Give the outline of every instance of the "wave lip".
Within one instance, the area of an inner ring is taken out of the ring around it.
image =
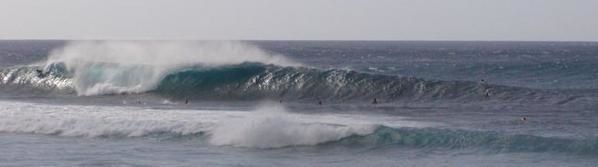
[[[255,46],[246,43],[229,41],[196,42],[190,41],[71,41],[62,48],[53,50],[46,63],[46,69],[57,64],[62,64],[67,71],[72,74],[72,81],[78,95],[90,96],[95,95],[126,93],[140,93],[153,90],[164,76],[175,70],[193,65],[216,66],[249,62],[257,62],[269,64],[288,65],[297,65],[283,56],[270,54]]]

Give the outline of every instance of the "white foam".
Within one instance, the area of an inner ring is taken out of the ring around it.
[[[320,119],[311,119],[307,121],[305,116],[287,113],[280,107],[262,107],[252,114],[246,117],[236,118],[230,118],[220,123],[211,133],[210,143],[217,145],[226,145],[244,147],[267,148],[272,148],[292,146],[313,145],[331,141],[335,141],[353,135],[365,135],[371,133],[375,130],[376,126],[369,124],[360,124],[349,122],[342,124],[338,124]]]
[[[150,134],[163,132],[184,135],[195,134],[206,130],[213,126],[214,121],[227,114],[222,114],[216,111],[205,111],[198,113],[191,111],[162,111],[130,107],[110,107],[88,106],[73,106],[69,105],[63,106],[7,102],[0,102],[0,132],[24,133],[47,134],[65,136],[96,137],[103,136],[114,136],[133,137],[144,136]],[[229,114],[233,114],[237,112],[230,112]]]
[[[93,95],[117,93],[135,93],[147,91],[155,88],[161,79],[173,70],[186,66],[199,64],[207,66],[215,66],[237,64],[245,62],[256,62],[286,66],[298,65],[280,55],[269,54],[257,47],[246,43],[229,41],[196,42],[192,41],[75,41],[69,43],[63,48],[54,50],[48,59],[46,66],[56,63],[64,63],[69,71],[73,72],[74,87],[79,95]]]
[[[291,146],[314,145],[337,140],[353,135],[365,135],[371,133],[380,125],[392,125],[421,126],[421,124],[411,123],[406,123],[401,118],[393,117],[394,120],[367,115],[319,114],[310,115],[289,113],[284,111],[284,107],[273,104],[268,104],[253,111],[220,111],[198,110],[163,110],[134,107],[53,105],[0,101],[0,132],[9,133],[28,133],[67,136],[86,137],[105,137],[109,136],[128,137],[141,137],[153,134],[193,135],[205,133],[210,144],[224,146],[264,148],[274,148]]]

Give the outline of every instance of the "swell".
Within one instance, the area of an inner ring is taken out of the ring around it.
[[[340,69],[321,69],[302,67],[285,67],[255,63],[243,63],[238,65],[210,66],[188,66],[173,70],[165,75],[154,88],[150,88],[148,92],[167,97],[178,99],[190,98],[195,99],[234,100],[260,99],[291,100],[323,100],[335,102],[370,101],[375,98],[383,102],[388,102],[400,100],[420,101],[439,100],[472,101],[497,100],[508,101],[547,101],[559,104],[564,104],[574,101],[580,97],[564,95],[560,92],[551,92],[543,90],[495,85],[465,81],[452,81],[426,80],[412,77],[372,74]],[[94,87],[93,76],[87,76],[85,81],[78,81],[73,78],[72,72],[66,70],[63,64],[52,64],[40,72],[41,67],[31,66],[9,68],[0,70],[0,88],[9,86],[35,89],[61,93],[72,94],[85,87]],[[130,82],[126,78],[147,67],[129,68],[119,69],[119,75],[123,75],[124,81],[113,81],[116,86],[120,82]],[[104,66],[94,66],[96,74],[104,68],[114,71],[115,66],[108,64]],[[119,93],[138,93],[138,91],[119,91]],[[135,81],[140,83],[144,81]]]
[[[175,98],[218,99],[261,99],[266,98],[278,100],[324,100],[333,102],[370,101],[375,98],[387,102],[401,100],[418,101],[441,100],[470,101],[498,100],[511,101],[531,100],[535,101],[552,100],[554,94],[544,90],[493,85],[483,83],[464,81],[451,81],[427,80],[411,77],[404,77],[356,72],[351,70],[335,69],[319,69],[303,67],[283,67],[272,65],[266,65],[254,63],[244,63],[239,65],[225,66],[214,68],[190,68],[172,73],[164,78],[153,92]]]
[[[341,140],[328,143],[327,144],[335,145],[339,144],[343,145],[360,146],[375,146],[384,147],[393,145],[420,148],[436,148],[459,149],[479,148],[489,150],[493,152],[563,152],[581,154],[590,154],[594,155],[598,154],[598,138],[581,138],[579,139],[567,138],[545,137],[519,134],[517,135],[508,135],[495,132],[459,130],[451,129],[425,128],[394,128],[381,126],[373,133],[366,135],[355,135],[341,139]]]

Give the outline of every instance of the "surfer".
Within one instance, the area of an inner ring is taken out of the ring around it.
[[[37,75],[39,78],[44,78],[47,76],[47,72],[46,74],[43,70],[39,69],[36,69]]]
[[[318,102],[318,105],[322,105],[322,101],[320,99]]]
[[[521,121],[525,121],[523,122],[527,121],[527,118],[526,117],[521,117]]]
[[[185,104],[188,104],[189,103],[189,99],[187,97],[185,100]]]
[[[376,97],[375,99],[374,97],[372,104],[378,104]]]
[[[485,98],[490,97],[491,93],[490,94],[490,89],[488,89],[487,85],[486,80],[482,79],[480,81],[480,86],[481,86],[483,90],[483,94]]]

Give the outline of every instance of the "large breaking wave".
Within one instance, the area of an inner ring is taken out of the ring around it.
[[[375,97],[383,101],[410,100],[504,100],[508,101],[527,100],[545,100],[549,98],[555,98],[550,92],[539,90],[504,86],[464,81],[438,81],[415,78],[372,74],[340,69],[320,69],[305,67],[287,67],[270,64],[254,63],[243,63],[232,65],[209,66],[199,65],[189,65],[170,70],[158,79],[153,79],[152,74],[147,72],[151,67],[144,65],[133,65],[125,66],[108,63],[89,65],[85,70],[85,74],[75,74],[70,71],[61,63],[51,65],[45,69],[46,73],[40,74],[41,67],[37,66],[20,67],[0,70],[0,82],[5,86],[13,85],[41,90],[82,95],[92,95],[134,93],[143,93],[148,92],[175,99],[189,98],[194,99],[231,100],[263,99],[284,100],[322,100],[339,102],[348,101],[369,101]],[[558,96],[555,102],[562,102],[573,101],[575,97]]]
[[[189,65],[216,66],[249,62],[258,62],[270,64],[293,65],[293,63],[281,56],[269,54],[254,46],[239,42],[228,42],[224,41],[216,42],[168,41],[81,41],[68,43],[64,48],[53,51],[45,64],[45,71],[52,71],[53,67],[59,66],[71,75],[73,85],[78,95],[93,95],[119,93],[137,93],[144,92],[154,89],[164,77],[173,71]]]
[[[254,46],[237,42],[141,42],[127,41],[115,42],[73,42],[60,49],[54,51],[49,57],[48,62],[38,65],[0,69],[0,83],[4,85],[30,88],[40,90],[87,96],[109,94],[152,93],[177,99],[187,98],[227,100],[260,99],[291,100],[323,100],[339,102],[348,101],[369,101],[376,97],[382,101],[411,100],[430,100],[443,99],[467,101],[474,100],[505,100],[509,101],[526,100],[544,100],[555,97],[548,92],[534,89],[512,87],[465,81],[443,81],[365,73],[342,69],[320,69],[301,66],[279,55],[267,53]],[[557,103],[568,103],[578,97],[560,96],[548,101]]]

